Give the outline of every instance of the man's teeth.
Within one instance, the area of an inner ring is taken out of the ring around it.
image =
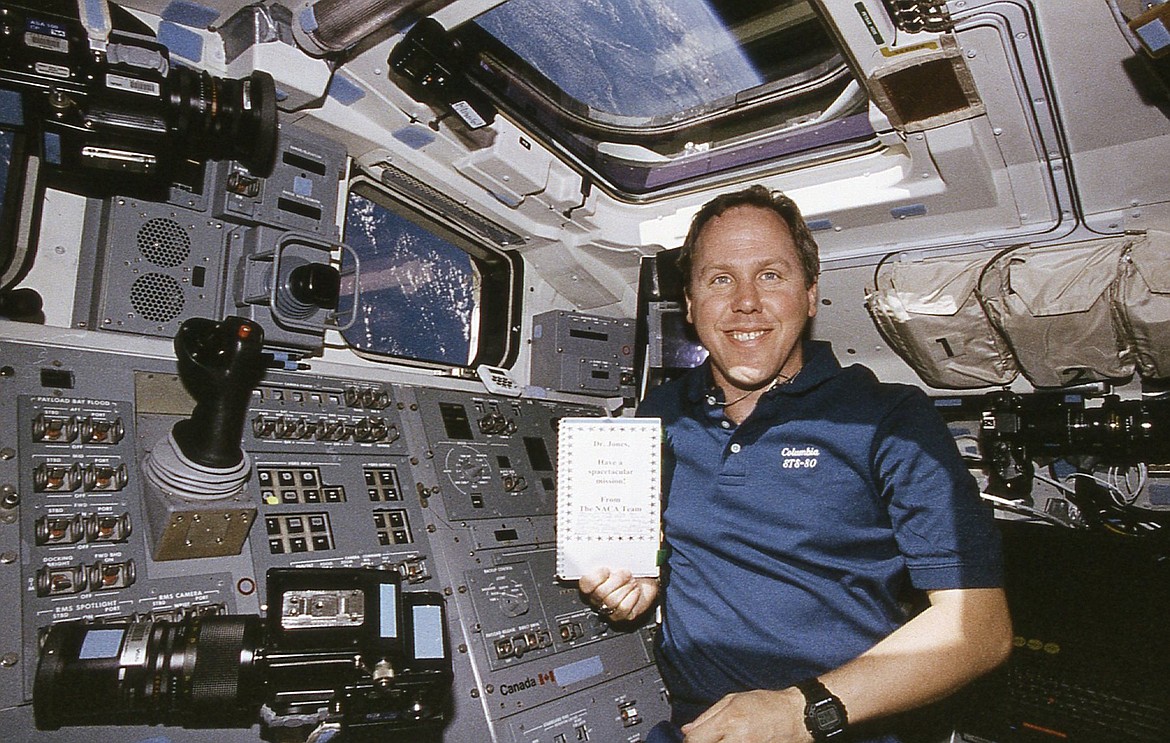
[[[757,339],[763,335],[765,331],[742,332],[734,332],[731,334],[733,339],[737,341],[745,342]]]

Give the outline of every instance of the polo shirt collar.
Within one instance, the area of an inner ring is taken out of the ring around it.
[[[804,364],[798,374],[787,383],[780,385],[763,396],[762,401],[785,395],[799,395],[834,377],[842,370],[829,341],[811,340],[804,340],[803,345]],[[711,369],[711,360],[708,358],[691,374],[686,377],[686,397],[692,402],[700,405],[704,404],[708,395],[715,394],[718,398],[722,398],[722,393],[716,390]]]

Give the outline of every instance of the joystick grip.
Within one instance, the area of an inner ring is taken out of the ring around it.
[[[240,446],[251,393],[264,374],[266,365],[262,354],[263,330],[258,324],[239,317],[228,317],[221,321],[193,317],[184,321],[177,332],[174,343],[180,378],[197,403],[190,418],[175,423],[172,434],[183,455],[202,466],[222,469],[237,466],[244,456]]]

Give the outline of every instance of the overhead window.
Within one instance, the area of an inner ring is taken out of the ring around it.
[[[363,355],[446,365],[471,366],[479,364],[506,365],[514,358],[520,262],[514,255],[485,246],[396,199],[373,182],[363,178],[350,185],[345,224],[345,242],[354,253],[343,252],[342,274],[351,278],[356,274],[359,301],[353,324],[342,332],[344,340]],[[348,316],[353,305],[352,292],[343,292],[341,316]]]
[[[509,112],[553,140],[618,190],[640,195],[696,178],[758,164],[838,148],[847,143],[874,142],[867,114],[867,100],[826,26],[807,0],[606,0],[509,0],[456,30],[462,42],[478,52],[479,65],[469,73]]]

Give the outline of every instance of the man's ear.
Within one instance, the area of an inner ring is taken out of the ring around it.
[[[808,301],[809,307],[807,316],[811,319],[816,316],[819,302],[819,282],[815,281],[808,289]]]
[[[688,323],[692,325],[694,324],[692,317],[689,289],[684,288],[684,304],[686,312],[685,318]]]

